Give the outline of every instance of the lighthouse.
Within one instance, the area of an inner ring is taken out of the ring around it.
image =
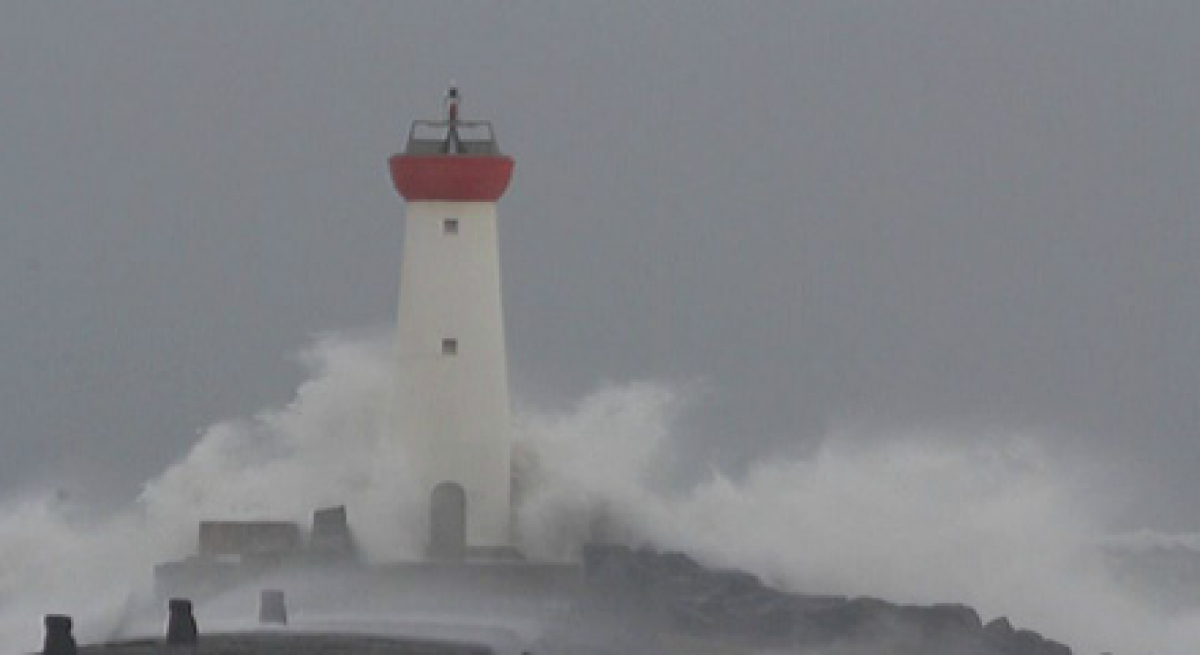
[[[496,203],[509,185],[514,159],[501,154],[490,122],[462,120],[459,115],[460,94],[452,85],[445,97],[443,119],[413,121],[404,150],[388,160],[393,184],[406,203],[400,282],[396,353],[397,379],[393,429],[409,456],[430,519],[428,555],[441,559],[459,559],[469,555],[512,551],[511,465],[511,428],[498,247]]]

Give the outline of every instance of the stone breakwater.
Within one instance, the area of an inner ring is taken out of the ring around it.
[[[772,589],[747,572],[708,569],[686,555],[608,545],[587,547],[585,554],[588,597],[580,608],[581,614],[610,616],[609,639],[623,640],[631,650],[647,650],[648,635],[654,635],[654,650],[664,652],[664,643],[720,644],[716,652],[757,652],[783,650],[788,652],[887,653],[896,655],[942,653],[958,655],[1071,655],[1071,648],[1028,630],[1014,628],[1004,616],[984,624],[973,607],[954,604],[922,606],[896,604],[877,599],[788,593]],[[577,628],[596,623],[580,618]],[[570,624],[566,624],[562,636],[569,640]]]

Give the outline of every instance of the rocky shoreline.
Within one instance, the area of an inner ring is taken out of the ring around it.
[[[597,632],[596,616],[610,617],[600,630],[609,644],[619,640],[625,651],[663,652],[673,650],[668,644],[678,642],[680,651],[697,651],[696,644],[707,644],[713,652],[812,652],[846,654],[888,653],[898,655],[1072,655],[1069,647],[1030,630],[1017,629],[1003,616],[984,624],[973,607],[954,604],[922,606],[897,604],[878,599],[789,593],[770,588],[753,575],[741,571],[708,569],[687,555],[609,545],[587,546],[584,555],[588,592],[579,609],[579,622],[567,622],[551,638],[559,650],[572,641],[582,644],[601,636],[582,632]]]

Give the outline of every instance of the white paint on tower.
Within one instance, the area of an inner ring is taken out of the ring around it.
[[[422,488],[431,493],[436,484],[449,481],[463,485],[467,503],[467,543],[473,546],[506,546],[510,544],[511,438],[506,356],[502,314],[495,203],[420,201],[408,203],[401,273],[397,343],[399,431],[417,461]]]

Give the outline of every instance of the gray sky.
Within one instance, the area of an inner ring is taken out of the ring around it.
[[[828,425],[865,417],[882,425],[965,425],[962,438],[985,438],[977,426],[1035,429],[1111,463],[1102,484],[1126,500],[1129,526],[1200,530],[1194,499],[1200,489],[1200,259],[1200,6],[1195,3],[831,2],[641,3],[6,2],[0,14],[0,490],[62,485],[119,500],[177,457],[207,424],[285,402],[303,375],[293,356],[316,332],[389,326],[394,320],[402,206],[386,176],[385,162],[411,119],[432,116],[448,79],[460,81],[467,116],[492,118],[518,170],[499,212],[513,384],[518,395],[540,403],[566,402],[604,382],[648,377],[706,381],[710,396],[686,421],[695,459],[730,465],[814,442]]]

